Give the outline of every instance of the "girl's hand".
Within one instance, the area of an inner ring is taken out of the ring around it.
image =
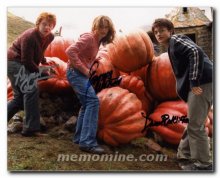
[[[87,70],[85,74],[89,79],[90,76],[90,70]]]

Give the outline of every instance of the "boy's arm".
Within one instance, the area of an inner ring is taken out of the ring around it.
[[[186,56],[186,60],[189,60],[189,72],[190,88],[194,87],[198,87],[200,85],[199,80],[201,76],[203,68],[203,56],[202,51],[198,48],[196,44],[195,44],[190,40],[191,39],[178,37],[174,35],[172,38],[175,42],[174,41],[175,46],[174,46],[176,51],[175,52],[179,53],[183,56]]]

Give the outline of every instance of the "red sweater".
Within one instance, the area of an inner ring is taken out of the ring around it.
[[[53,41],[54,37],[52,33],[46,37],[44,38],[41,37],[39,32],[37,28],[31,28],[22,33],[13,43],[11,47],[8,50],[8,60],[11,60],[20,62],[31,72],[37,72],[39,71],[38,67],[39,63],[44,61],[44,52],[48,45]]]
[[[80,71],[85,74],[86,72],[86,70],[90,69],[91,66],[96,59],[96,56],[98,52],[99,48],[99,42],[97,38],[95,37],[93,33],[86,33],[82,34],[76,43],[67,48],[66,53],[68,55],[69,59],[70,60],[68,65],[71,65],[71,63],[75,66],[73,67],[77,69]]]

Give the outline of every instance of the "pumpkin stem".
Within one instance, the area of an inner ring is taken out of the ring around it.
[[[59,32],[57,29],[54,35],[57,36],[61,36],[62,29],[62,25],[59,29]]]

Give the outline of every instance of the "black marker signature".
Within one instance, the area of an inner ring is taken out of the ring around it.
[[[185,123],[189,123],[189,118],[186,117],[188,116],[174,116],[170,117],[169,114],[165,114],[161,115],[161,117],[162,121],[158,122],[153,120],[149,117],[147,117],[143,112],[141,113],[142,115],[146,120],[144,128],[142,131],[143,133],[147,128],[155,126],[165,126],[171,124],[175,124],[180,122]]]
[[[97,61],[95,61],[91,67],[90,70],[90,76],[89,80],[90,82],[93,86],[96,92],[98,92],[105,88],[113,87],[114,86],[118,86],[120,83],[122,79],[121,77],[112,78],[113,72],[112,70],[107,72],[100,75],[98,75],[96,74],[96,70],[97,70],[99,66],[99,62]],[[94,70],[91,70],[92,69]]]

